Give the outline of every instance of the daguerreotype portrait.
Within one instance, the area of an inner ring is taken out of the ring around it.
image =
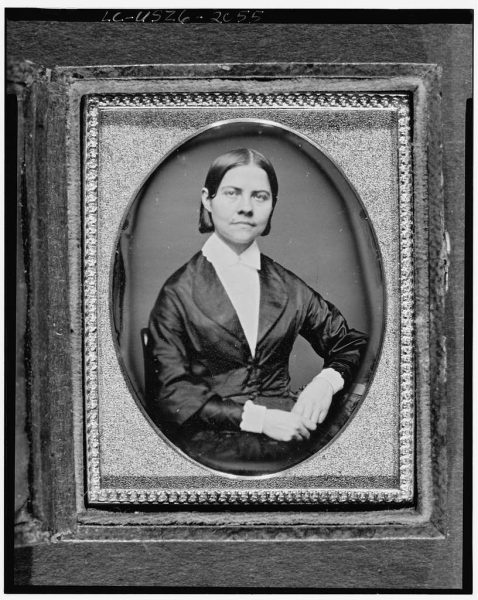
[[[314,144],[290,129],[271,122],[248,120],[214,123],[173,150],[147,179],[125,217],[115,261],[113,285],[114,320],[120,355],[153,423],[177,447],[202,464],[230,474],[258,475],[280,471],[305,459],[330,441],[350,416],[357,403],[349,389],[354,385],[366,386],[379,351],[383,322],[383,294],[380,254],[363,205],[339,169]],[[295,274],[298,270],[317,286],[336,290],[336,296],[349,304],[351,317],[363,329],[375,328],[373,355],[365,356],[369,334],[352,328],[340,311]],[[270,248],[280,252],[295,273],[260,252],[261,237],[274,236],[276,216],[279,235]],[[198,237],[192,226],[195,216],[202,243],[191,259],[174,273],[168,273],[169,264],[176,265]],[[144,385],[136,374],[142,370],[138,362],[141,324],[144,350]],[[294,343],[300,335],[313,348],[316,359]],[[295,387],[291,386],[289,365],[292,352]],[[320,272],[329,273],[330,282],[320,282]],[[275,158],[281,177],[265,153]],[[150,307],[149,319],[143,312]],[[151,291],[158,297],[152,302]]]
[[[413,302],[407,291],[414,283],[411,248],[409,100],[405,94],[351,94],[291,93],[285,94],[199,93],[90,96],[85,103],[85,289],[87,408],[89,451],[89,497],[92,502],[174,502],[183,497],[193,504],[225,497],[231,502],[310,501],[411,502],[413,495],[413,413],[411,351]]]
[[[7,482],[16,548],[6,546],[12,574],[9,591],[31,592],[51,586],[97,593],[110,586],[131,591],[335,592],[457,590],[466,585],[466,501],[471,492],[466,474],[466,430],[469,420],[467,335],[463,336],[464,233],[470,227],[465,211],[471,171],[471,82],[472,13],[455,11],[391,11],[98,8],[94,10],[8,9],[7,159],[6,222],[18,235],[6,251],[18,284],[6,286],[18,304],[17,321],[8,319],[8,338],[17,341],[5,368],[17,377],[6,395],[6,430],[17,435],[6,443]]]

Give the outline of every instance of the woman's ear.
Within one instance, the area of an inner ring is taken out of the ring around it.
[[[201,191],[201,198],[202,204],[207,211],[211,213],[211,198],[209,197],[209,193],[208,189],[204,187]]]

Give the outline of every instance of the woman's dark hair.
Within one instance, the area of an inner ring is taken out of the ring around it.
[[[278,189],[278,183],[275,171],[270,161],[263,155],[255,150],[247,148],[239,148],[221,155],[215,159],[211,165],[207,174],[204,186],[208,190],[209,198],[214,198],[217,193],[218,188],[223,178],[228,171],[236,167],[253,164],[265,171],[268,177],[272,193],[273,211],[277,201]],[[205,208],[201,201],[199,217],[199,229],[200,233],[206,233],[214,231],[214,225],[210,214]],[[266,227],[261,235],[265,236],[270,232],[272,212]]]

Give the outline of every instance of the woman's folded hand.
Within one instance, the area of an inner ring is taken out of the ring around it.
[[[325,378],[316,377],[313,381],[306,386],[299,396],[296,403],[291,412],[296,415],[300,416],[315,423],[322,423],[325,419],[329,410],[333,395],[333,389],[330,383]]]
[[[316,430],[316,424],[301,415],[281,410],[273,409],[268,409],[265,414],[263,425],[263,433],[269,437],[276,440],[281,441],[304,440],[310,438],[310,431]]]

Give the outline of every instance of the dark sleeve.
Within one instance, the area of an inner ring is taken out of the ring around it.
[[[188,338],[184,312],[177,297],[173,291],[163,289],[160,294],[151,314],[149,323],[150,337],[150,351],[153,369],[154,387],[148,394],[151,414],[158,425],[181,425],[191,419],[198,420],[209,426],[224,429],[238,429],[242,418],[242,405],[229,400],[223,400],[219,395],[212,391],[205,377],[193,372],[190,365],[191,350]]]
[[[348,327],[346,320],[336,307],[324,299],[310,288],[310,299],[307,306],[305,319],[300,334],[310,343],[314,349],[324,360],[324,368],[333,368],[342,375],[346,384],[351,382],[367,344],[368,340],[367,335],[357,330]]]
[[[232,430],[239,430],[244,406],[230,399],[224,399],[217,395],[208,400],[196,414],[189,419],[190,422],[199,421],[211,427],[223,430],[227,429]]]

